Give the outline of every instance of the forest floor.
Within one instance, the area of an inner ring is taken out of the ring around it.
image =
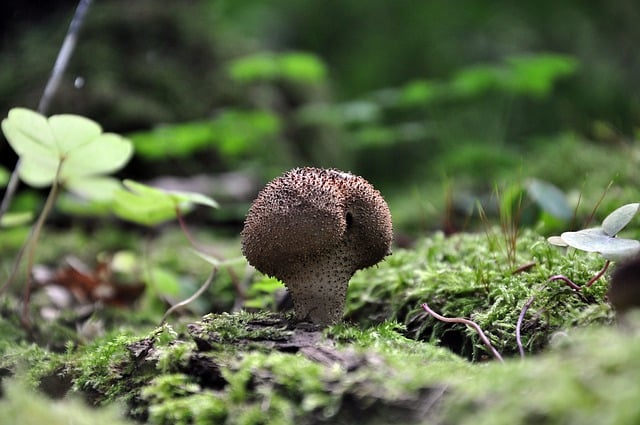
[[[257,276],[254,283],[265,291],[251,293],[250,307],[233,313],[219,312],[198,315],[195,309],[159,324],[156,304],[143,296],[134,305],[114,307],[85,302],[49,316],[56,298],[41,287],[32,304],[33,328],[27,333],[18,320],[18,297],[3,297],[0,346],[3,387],[2,410],[10,412],[0,423],[62,423],[80,417],[115,423],[138,421],[155,424],[222,423],[234,424],[367,423],[509,424],[540,423],[633,423],[640,419],[640,407],[637,403],[640,341],[637,337],[640,321],[631,313],[620,327],[607,300],[608,275],[579,291],[547,278],[558,273],[584,283],[602,267],[604,261],[595,254],[559,250],[533,231],[522,231],[512,253],[505,249],[507,240],[484,234],[462,233],[447,237],[438,233],[417,241],[411,248],[398,250],[379,266],[357,273],[351,281],[344,322],[324,329],[293,321],[291,313],[270,311],[266,296],[275,297],[268,278]],[[445,316],[471,318],[482,328],[505,362],[495,359],[474,330],[463,324],[438,322],[420,306],[424,303]],[[516,336],[519,315],[523,357]],[[219,286],[234,288],[221,276]],[[155,260],[162,262],[163,255],[156,251]]]

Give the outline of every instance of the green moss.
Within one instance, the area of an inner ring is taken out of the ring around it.
[[[463,360],[449,350],[426,343],[421,342],[405,337],[406,327],[396,322],[387,321],[380,324],[367,328],[341,323],[329,328],[324,332],[342,347],[354,347],[360,352],[366,352],[370,350],[383,355],[389,359],[399,356],[404,358],[411,357],[418,358],[422,361],[441,361],[462,362]]]
[[[227,409],[223,399],[211,391],[204,390],[188,376],[183,374],[166,374],[154,378],[142,391],[142,399],[149,403],[149,418],[150,422],[158,424],[207,424],[225,420]]]
[[[512,243],[496,230],[488,234],[459,234],[449,237],[439,234],[420,240],[412,250],[398,250],[379,266],[357,273],[351,281],[347,304],[347,318],[365,325],[391,319],[407,326],[406,334],[413,338],[437,341],[458,353],[476,360],[487,353],[475,332],[463,325],[453,325],[437,321],[419,307],[426,302],[433,309],[444,316],[471,318],[482,327],[498,350],[507,354],[516,352],[515,329],[518,317],[526,301],[535,295],[535,301],[522,326],[523,341],[528,351],[535,352],[544,347],[553,332],[571,326],[584,326],[594,323],[610,323],[612,319],[611,308],[603,301],[607,287],[606,278],[577,294],[560,282],[546,282],[552,275],[563,274],[579,283],[587,282],[605,263],[598,255],[579,252],[565,253],[549,245],[544,238],[529,230],[523,231],[515,245],[515,254],[508,253]],[[515,272],[516,267],[530,262],[536,264],[524,272]]]
[[[600,424],[611,423],[630,424],[640,422],[640,388],[637,384],[640,379],[640,344],[638,323],[635,319],[636,329],[623,331],[606,327],[597,327],[568,333],[556,347],[550,352],[539,357],[529,358],[522,362],[514,360],[501,365],[495,363],[475,368],[466,376],[455,376],[451,394],[445,398],[442,419],[436,423],[446,423],[483,425],[547,423],[552,424]]]
[[[285,339],[293,333],[290,324],[283,316],[268,312],[249,313],[244,311],[231,314],[226,313],[218,314],[211,314],[204,316],[198,324],[190,327],[190,332],[193,337],[217,348],[223,350],[231,345],[240,343],[245,344],[254,341],[273,341]]]
[[[122,411],[115,405],[105,409],[90,408],[79,400],[68,399],[53,401],[35,392],[21,380],[12,379],[4,382],[3,389],[4,397],[0,398],[0,410],[2,414],[0,418],[0,425],[18,424],[25,425],[39,425],[45,423],[49,425],[65,425],[73,423],[77,425],[102,424],[122,425],[132,423],[123,419]]]
[[[114,336],[102,338],[83,348],[81,353],[77,356],[76,360],[69,364],[69,372],[74,378],[74,389],[91,395],[92,399],[99,403],[111,401],[127,393],[130,388],[135,385],[135,381],[128,379],[137,365],[130,361],[131,355],[127,347],[139,339],[127,334],[123,334]],[[143,379],[147,376],[138,374],[138,379]]]
[[[228,368],[223,370],[223,375],[229,384],[227,391],[229,401],[232,405],[231,415],[245,416],[245,420],[238,423],[265,423],[265,418],[278,418],[285,423],[295,423],[295,419],[303,417],[322,407],[327,408],[338,399],[328,391],[328,383],[337,377],[337,373],[301,355],[284,353],[273,353],[251,352],[243,355]],[[250,421],[252,406],[267,406],[267,410],[258,422]]]

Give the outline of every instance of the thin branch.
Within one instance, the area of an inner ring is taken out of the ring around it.
[[[581,286],[580,286],[567,277],[563,275],[555,275],[550,277],[547,281],[550,282],[557,281],[555,280],[560,280],[564,282],[569,286],[576,291],[580,291],[581,290]]]
[[[165,313],[162,318],[159,326],[163,325],[168,317],[170,315],[176,310],[182,307],[187,305],[196,299],[206,291],[209,287],[215,276],[217,272],[217,268],[213,268],[212,271],[205,282],[193,295],[186,299],[180,302],[175,304],[168,309]]]
[[[83,23],[92,0],[80,0],[76,9],[64,40],[38,106],[38,112],[44,115],[47,113],[51,100],[57,91],[74,49],[77,41],[79,31]],[[21,159],[18,159],[6,188],[4,196],[0,205],[0,220],[8,210],[18,187],[19,179],[19,173],[22,163]]]
[[[535,267],[537,263],[534,261],[530,262],[529,262],[515,269],[515,270],[511,273],[515,275],[516,274],[526,272],[530,270],[531,268]]]
[[[423,303],[421,306],[424,311],[431,315],[438,320],[449,323],[459,323],[464,324],[473,328],[478,334],[481,339],[485,345],[491,352],[495,358],[501,362],[503,362],[503,358],[500,354],[493,346],[478,324],[470,320],[463,318],[448,318],[440,315],[435,312],[429,307],[427,303]]]
[[[83,23],[92,0],[80,0],[74,14],[68,29],[66,36],[59,52],[50,77],[44,90],[44,92],[38,106],[38,110],[41,114],[45,114],[49,107],[52,99],[59,87],[63,76],[76,45],[80,29]]]
[[[611,261],[607,260],[604,265],[602,269],[594,276],[582,287],[574,282],[566,276],[562,275],[555,275],[550,277],[547,281],[550,282],[558,280],[562,280],[564,282],[569,286],[576,291],[580,291],[584,287],[589,287],[591,286],[604,275],[611,263]]]
[[[224,256],[214,252],[211,248],[206,248],[195,239],[189,230],[179,207],[177,205],[175,209],[177,220],[183,233],[194,249],[203,253],[209,252],[211,256],[222,262],[225,260]],[[237,274],[231,266],[226,266],[225,269],[229,274],[237,296],[242,303],[246,298],[246,292],[245,288]]]
[[[529,300],[525,303],[519,316],[516,327],[516,340],[519,351],[521,358],[524,358],[524,350],[521,338],[521,331],[522,323],[527,312],[530,307],[535,299],[535,296],[531,296]]]
[[[585,287],[589,287],[593,285],[596,281],[602,277],[607,270],[611,262],[612,261],[608,260],[605,263],[604,267],[590,280],[585,284]]]

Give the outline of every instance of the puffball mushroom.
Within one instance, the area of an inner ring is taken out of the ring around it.
[[[292,297],[296,319],[322,325],[336,323],[342,318],[349,280],[356,271],[376,264],[389,254],[392,237],[392,221],[388,206],[379,192],[363,178],[349,173],[333,169],[307,168],[296,168],[273,180],[259,193],[248,212],[241,235],[243,253],[250,264],[263,273],[283,281]]]

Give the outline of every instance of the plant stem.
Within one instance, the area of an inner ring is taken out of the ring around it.
[[[206,249],[193,237],[188,228],[178,205],[175,209],[178,222],[182,231],[189,242],[196,250],[206,254],[208,250],[215,259],[222,261],[226,260],[223,256],[215,252],[210,249]],[[239,278],[232,267],[228,266],[224,268],[229,274],[237,296],[240,300],[240,304],[243,303],[246,298],[246,291]]]
[[[26,328],[29,328],[29,304],[31,292],[32,280],[32,271],[34,263],[36,246],[42,229],[46,220],[54,205],[59,191],[59,176],[65,159],[61,159],[58,165],[55,177],[43,208],[25,245],[28,246],[27,275],[23,299],[23,309],[21,319]],[[16,269],[21,260],[21,256],[16,259]]]
[[[484,333],[478,324],[470,320],[463,318],[448,318],[440,315],[435,312],[429,307],[427,303],[423,303],[421,306],[424,311],[431,315],[438,320],[449,323],[461,323],[469,326],[473,328],[478,334],[481,339],[485,345],[491,352],[495,358],[501,362],[503,362],[503,359],[499,352],[494,348],[488,338]]]
[[[552,276],[546,281],[551,282],[558,280],[561,280],[567,284],[570,287],[576,291],[580,291],[581,287],[577,284],[567,277],[563,275],[556,275]]]
[[[595,215],[597,210],[604,199],[606,195],[612,186],[614,182],[612,179],[607,186],[599,199],[592,210],[591,213],[583,225],[582,228],[587,228],[593,219]]]
[[[549,278],[548,282],[559,280],[563,281],[565,283],[575,291],[580,291],[585,287],[591,287],[596,281],[602,277],[610,265],[611,261],[607,260],[601,270],[594,276],[582,287],[575,283],[570,279],[563,275],[555,275]],[[524,358],[524,351],[521,339],[521,326],[527,311],[535,300],[535,296],[531,296],[528,301],[524,304],[518,319],[516,327],[516,340],[519,351],[521,357]]]
[[[92,0],[79,0],[79,2],[58,55],[50,76],[38,106],[38,112],[45,115],[48,110],[51,100],[58,89],[63,76],[76,44],[79,31],[83,23]],[[0,220],[8,210],[18,187],[19,177],[19,171],[21,167],[21,161],[19,158],[15,166],[7,186],[4,196],[0,205]]]
[[[523,320],[526,313],[532,304],[535,299],[535,296],[531,296],[527,302],[524,305],[518,319],[516,327],[516,340],[519,351],[521,358],[524,358],[524,350],[523,345],[521,339],[521,329]]]
[[[215,276],[217,272],[217,268],[213,268],[210,274],[207,279],[204,283],[193,295],[186,299],[180,302],[175,304],[168,309],[165,313],[162,318],[159,326],[162,326],[165,322],[168,316],[173,313],[177,309],[189,304],[196,299],[206,291],[209,287]]]
[[[584,287],[590,287],[598,280],[602,277],[610,265],[611,261],[607,260],[604,265],[602,269],[594,276],[582,287],[574,282],[566,276],[562,275],[556,275],[552,276],[547,280],[550,282],[557,280],[561,280],[573,289],[579,291]]]
[[[602,277],[608,268],[611,262],[610,260],[606,260],[605,264],[601,270],[591,279],[585,284],[585,287],[589,287],[593,285],[596,281]]]

